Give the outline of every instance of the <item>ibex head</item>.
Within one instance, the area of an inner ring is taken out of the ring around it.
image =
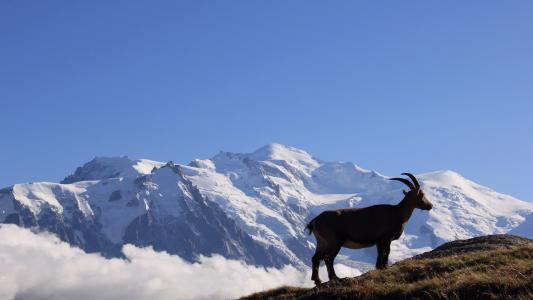
[[[411,182],[404,178],[390,178],[390,180],[394,180],[399,181],[406,185],[411,189],[408,191],[404,190],[403,192],[406,198],[405,200],[409,203],[411,203],[417,208],[424,210],[428,210],[432,209],[433,205],[427,198],[424,193],[421,189],[418,181],[415,176],[410,173],[401,173],[407,176],[413,181]]]

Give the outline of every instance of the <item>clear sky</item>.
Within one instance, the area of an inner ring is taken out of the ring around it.
[[[220,151],[249,152],[267,143],[276,142],[299,147],[324,160],[346,160],[387,175],[397,175],[405,170],[419,173],[442,169],[452,169],[477,182],[525,200],[533,201],[533,1],[215,1],[0,1],[0,187],[27,181],[57,181],[94,156],[128,155],[132,157],[181,162],[210,157]]]

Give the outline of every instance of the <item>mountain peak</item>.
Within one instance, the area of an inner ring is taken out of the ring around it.
[[[462,176],[462,175],[454,171],[450,170],[438,170],[440,171],[428,172],[430,173],[421,174],[420,177],[425,181],[433,181],[441,183],[446,183],[452,185],[460,185],[464,183],[464,182],[468,180]]]
[[[261,147],[252,153],[248,154],[248,157],[255,160],[274,160],[297,161],[316,161],[310,154],[303,150],[297,148],[276,143],[272,143]]]
[[[127,156],[119,156],[115,157],[96,157],[82,166],[77,168],[74,173],[66,177],[61,183],[67,184],[80,181],[95,180],[119,177],[136,177],[140,175],[149,174],[153,168],[162,166],[165,163],[144,159],[132,159]]]
[[[283,161],[304,172],[307,173],[314,169],[318,168],[320,166],[320,162],[305,151],[297,148],[276,143],[270,143],[258,149],[255,152],[245,155],[250,159],[258,161]]]

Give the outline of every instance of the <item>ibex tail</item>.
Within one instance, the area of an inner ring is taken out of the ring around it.
[[[309,236],[312,232],[314,228],[314,223],[315,219],[313,219],[306,225],[306,229],[308,229],[309,233],[308,231]]]

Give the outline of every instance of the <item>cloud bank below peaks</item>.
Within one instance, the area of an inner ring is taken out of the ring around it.
[[[97,254],[88,254],[61,241],[53,235],[44,233],[34,233],[29,230],[12,225],[0,225],[0,265],[2,269],[0,275],[0,299],[142,299],[229,299],[284,285],[302,286],[311,284],[309,271],[301,271],[289,265],[281,269],[251,266],[239,261],[226,259],[222,256],[202,257],[195,263],[190,263],[177,256],[162,252],[157,252],[150,248],[140,248],[130,245],[123,246],[123,253],[127,259],[107,259]],[[358,275],[359,271],[343,266],[338,266],[339,274]]]

